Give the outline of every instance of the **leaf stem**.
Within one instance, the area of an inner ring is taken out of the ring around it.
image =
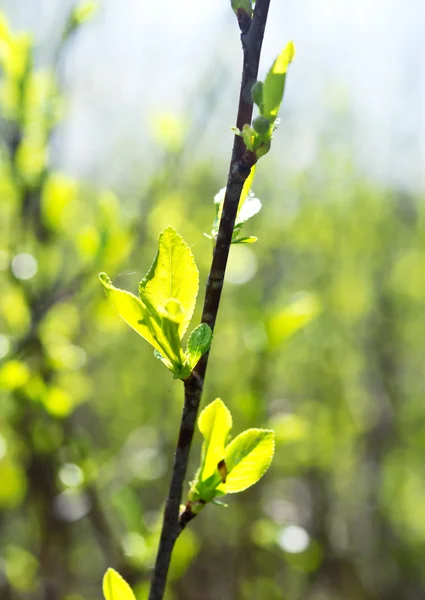
[[[174,545],[180,533],[192,516],[184,513],[179,519],[179,510],[193,436],[207,368],[209,352],[200,359],[198,364],[184,384],[184,405],[174,459],[171,481],[165,506],[160,541],[149,594],[149,600],[163,600],[167,576]],[[201,321],[214,330],[218,312],[239,200],[244,183],[256,161],[255,154],[247,150],[241,136],[235,136],[230,164],[222,215],[207,284]],[[270,0],[257,0],[253,17],[249,28],[241,34],[243,53],[243,66],[236,126],[240,129],[246,124],[250,124],[252,119],[253,105],[251,97],[251,88],[257,79],[260,56],[269,7]]]

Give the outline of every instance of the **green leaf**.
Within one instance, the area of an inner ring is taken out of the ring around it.
[[[290,304],[286,306],[271,317],[267,323],[267,330],[270,348],[273,350],[301,329],[308,325],[321,312],[321,304],[317,296],[306,292],[301,294]]]
[[[232,244],[252,244],[257,242],[258,240],[259,239],[255,236],[245,236],[247,237],[243,237],[232,240]]]
[[[203,323],[191,332],[187,343],[186,354],[186,358],[191,370],[195,367],[199,360],[210,348],[213,336],[211,329],[207,324]]]
[[[259,81],[258,81],[252,86],[251,90],[251,94],[253,102],[257,105],[260,111],[261,114],[263,110],[263,82]]]
[[[271,464],[274,453],[275,444],[273,431],[262,429],[249,429],[239,435],[226,447],[225,454],[225,462],[227,470],[227,476],[226,481],[220,484],[217,489],[226,494],[231,493],[236,493],[244,490],[256,483],[264,474]]]
[[[162,354],[162,346],[158,343],[157,336],[152,331],[155,327],[155,323],[152,317],[143,302],[130,292],[117,288],[112,284],[110,278],[104,273],[100,273],[99,277],[108,298],[114,306],[122,319],[157,350]]]
[[[283,97],[287,70],[294,57],[295,51],[294,44],[290,41],[274,62],[266,77],[263,87],[263,97],[262,116],[272,120],[276,119]]]
[[[166,307],[169,300],[177,300],[180,304],[182,311],[182,317],[179,324],[179,334],[181,339],[187,329],[194,311],[199,284],[199,273],[192,254],[188,246],[181,236],[171,227],[167,227],[159,236],[157,255],[148,272],[139,285],[139,295],[142,301],[147,307],[159,312]]]
[[[261,202],[255,197],[255,201],[257,209],[253,210],[254,205],[253,201],[254,197],[251,191],[252,183],[255,175],[256,165],[252,165],[250,172],[244,184],[239,201],[235,227],[244,223],[261,209]],[[226,188],[224,187],[215,195],[213,200],[216,207],[216,215],[212,231],[212,236],[214,240],[217,236],[218,230],[225,198]],[[244,209],[247,200],[251,203],[248,209]]]
[[[118,572],[111,568],[108,568],[103,578],[103,582],[102,587],[105,600],[136,600],[135,596],[129,585],[127,583]]]
[[[99,277],[107,296],[123,320],[147,341],[151,344],[156,351],[161,355],[161,359],[164,363],[175,375],[179,377],[184,365],[184,356],[178,334],[179,326],[179,308],[175,305],[176,301],[167,304],[158,313],[152,306],[149,310],[141,300],[131,293],[113,286],[109,278],[105,273],[101,273]]]
[[[199,480],[204,481],[217,472],[217,465],[224,457],[225,446],[227,438],[232,426],[232,419],[231,414],[221,399],[218,398],[208,405],[201,413],[198,420],[198,426],[200,431],[204,438],[201,461],[201,469],[199,475]]]
[[[76,6],[73,12],[72,17],[75,22],[79,25],[90,19],[95,12],[99,8],[99,3],[95,1],[91,0],[87,0],[82,2]]]
[[[179,333],[179,329],[183,316],[183,312],[180,303],[176,300],[170,299],[159,315],[161,319],[161,331],[165,340],[162,340],[162,351],[171,363],[173,367],[172,370],[174,374],[175,378],[179,378],[183,379],[189,376],[190,371],[184,357]]]
[[[247,124],[246,123],[243,127],[242,132],[243,142],[244,140],[245,145],[248,150],[253,151],[254,147],[255,141],[258,136],[257,132],[253,129]]]
[[[265,134],[269,132],[271,128],[272,123],[269,119],[261,115],[259,115],[253,120],[252,125],[255,131],[260,134]]]

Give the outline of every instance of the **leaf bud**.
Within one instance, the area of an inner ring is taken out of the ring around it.
[[[254,119],[252,124],[254,129],[257,133],[264,134],[268,132],[271,124],[269,119],[261,115]]]

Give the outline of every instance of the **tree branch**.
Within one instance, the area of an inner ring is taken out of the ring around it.
[[[194,517],[187,508],[179,519],[180,505],[189,456],[208,363],[208,352],[201,359],[189,378],[185,382],[184,387],[185,391],[184,404],[168,496],[166,501],[159,546],[150,589],[149,600],[162,600],[164,595],[168,571],[175,542],[186,523]],[[255,154],[247,150],[241,137],[235,135],[222,214],[211,267],[207,282],[202,318],[202,322],[208,324],[213,331],[219,307],[238,205],[243,186],[256,160]],[[270,0],[257,0],[253,18],[248,29],[242,31],[241,37],[243,52],[243,67],[236,126],[240,129],[246,124],[251,124],[253,108],[250,89],[257,79],[263,37],[266,24]]]

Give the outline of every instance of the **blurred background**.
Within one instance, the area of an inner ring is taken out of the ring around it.
[[[246,235],[257,235],[258,244],[233,247],[206,383],[204,403],[221,396],[233,413],[235,433],[252,426],[273,427],[277,437],[276,455],[269,473],[255,488],[229,499],[229,509],[210,506],[180,536],[173,559],[167,600],[423,600],[425,596],[425,377],[425,204],[425,4],[420,0],[334,1],[272,1],[259,77],[290,38],[298,50],[289,75],[279,128],[270,154],[260,161],[253,187],[264,209],[245,226]],[[144,600],[155,555],[182,402],[182,388],[152,355],[151,348],[123,323],[108,304],[96,276],[106,270],[117,286],[134,292],[154,257],[158,233],[170,223],[190,244],[205,283],[211,256],[211,243],[206,237],[214,217],[213,197],[226,181],[240,78],[241,56],[237,23],[228,3],[162,2],[161,6],[136,0],[75,4],[67,0],[0,0],[0,359],[0,600],[90,600],[101,597],[100,579],[108,565],[117,568]],[[189,477],[193,476],[201,441],[197,433]],[[199,323],[203,284],[194,321]]]

